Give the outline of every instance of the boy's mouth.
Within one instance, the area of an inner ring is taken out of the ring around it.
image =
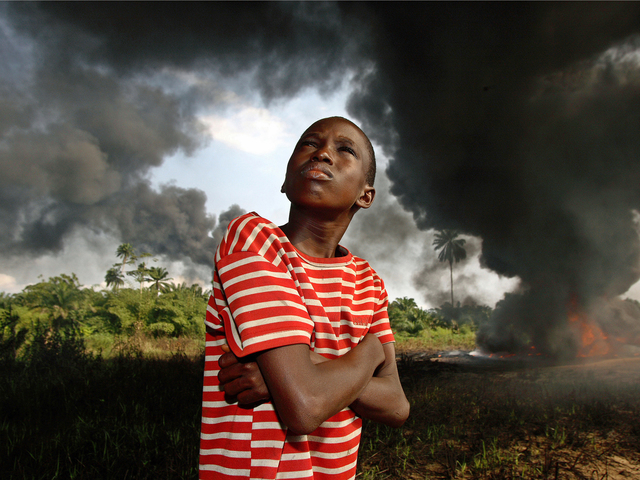
[[[312,162],[303,167],[300,174],[308,178],[318,179],[322,179],[333,178],[333,175],[327,165],[323,163],[317,162]]]

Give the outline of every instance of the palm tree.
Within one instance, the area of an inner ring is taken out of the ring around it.
[[[168,272],[165,268],[161,267],[152,267],[148,269],[148,275],[153,284],[151,288],[156,290],[158,297],[161,290],[165,291],[171,283],[168,281],[173,279],[168,277]]]
[[[147,281],[152,281],[148,276],[149,274],[149,270],[146,266],[145,262],[141,262],[137,267],[137,269],[132,271],[127,272],[127,275],[134,277],[136,281],[140,282],[140,294],[142,294],[143,283]]]
[[[122,274],[120,270],[114,266],[106,272],[105,279],[107,287],[113,285],[113,291],[117,291],[120,286],[124,285],[124,279]]]
[[[393,329],[399,332],[404,332],[410,335],[417,335],[424,329],[433,326],[436,320],[435,316],[431,312],[424,310],[417,305],[414,299],[406,297],[398,298],[389,304],[388,311],[390,322]]]
[[[56,329],[70,327],[74,329],[78,328],[79,324],[76,318],[79,313],[80,305],[83,297],[79,282],[76,275],[72,273],[70,276],[65,274],[51,278],[46,282],[40,282],[37,284],[27,286],[24,290],[26,297],[26,303],[32,308],[49,314],[51,328]]]
[[[454,262],[458,262],[466,258],[466,250],[464,249],[465,239],[458,238],[459,234],[456,230],[445,230],[447,229],[437,231],[432,245],[433,245],[436,251],[440,250],[438,258],[441,262],[448,261],[450,266],[451,303],[452,307],[454,306],[453,287],[453,282],[452,267]]]
[[[121,271],[119,275],[124,276],[124,270],[126,265],[129,260],[133,261],[136,257],[135,256],[135,250],[133,246],[129,243],[124,243],[119,246],[116,251],[117,257],[122,258]]]
[[[414,310],[419,308],[414,299],[407,297],[403,297],[401,298],[397,298],[390,303],[388,307],[388,313],[390,320],[392,324],[396,323],[400,323],[404,321],[407,316]]]

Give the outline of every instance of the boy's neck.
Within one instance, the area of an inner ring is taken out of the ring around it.
[[[329,218],[314,216],[296,209],[292,208],[289,215],[289,221],[284,225],[280,227],[294,247],[303,253],[311,257],[320,258],[334,258],[336,255],[336,250],[342,237],[346,231],[352,217],[342,215],[337,218]]]

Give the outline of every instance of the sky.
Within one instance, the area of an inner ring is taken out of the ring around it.
[[[512,340],[500,336],[512,328],[552,348],[572,301],[602,319],[631,317],[616,302],[624,297],[640,298],[640,241],[638,235],[640,200],[640,135],[640,7],[637,3],[464,2],[360,3],[113,3],[1,3],[0,9],[0,161],[0,290],[16,292],[39,279],[73,271],[84,285],[100,285],[120,243],[127,242],[153,255],[179,281],[208,283],[217,239],[232,216],[252,209],[280,225],[287,220],[287,201],[279,192],[287,159],[299,134],[317,118],[344,115],[362,127],[375,145],[378,159],[377,197],[373,209],[358,213],[342,243],[368,260],[386,281],[391,298],[410,296],[429,309],[449,299],[448,265],[438,261],[432,247],[434,229],[456,228],[467,241],[468,259],[454,267],[455,299],[467,304],[501,305],[485,333],[488,348],[499,348]]]

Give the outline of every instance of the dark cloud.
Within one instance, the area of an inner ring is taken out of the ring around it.
[[[173,185],[163,185],[158,193],[143,182],[133,188],[122,191],[117,201],[103,206],[105,219],[107,215],[116,223],[124,241],[135,245],[139,245],[141,249],[176,260],[184,256],[190,258],[194,263],[213,266],[214,251],[216,246],[209,234],[215,227],[215,218],[207,214],[205,209],[206,195],[197,189],[186,189]]]
[[[382,260],[390,257],[391,251],[402,251],[407,249],[417,230],[411,219],[399,206],[393,197],[388,194],[389,182],[388,178],[383,173],[376,178],[376,194],[373,205],[370,209],[360,211],[354,216],[346,235],[346,240],[350,249],[355,254],[363,258],[378,258]]]
[[[21,26],[40,39],[55,34],[56,44],[53,52],[68,49],[76,52],[75,61],[106,66],[122,76],[170,67],[213,71],[217,76],[232,77],[241,72],[252,72],[252,85],[267,99],[290,96],[311,85],[324,92],[340,84],[346,71],[358,66],[353,54],[358,45],[360,23],[355,19],[343,19],[334,3],[313,3],[159,2],[152,5],[135,2],[125,2],[115,5],[95,3],[76,4],[61,2],[46,2],[36,5],[17,6]]]
[[[450,292],[450,275],[448,263],[439,261],[433,247],[434,231],[419,231],[411,215],[401,207],[396,198],[389,193],[390,182],[385,172],[380,172],[376,180],[376,196],[371,209],[359,211],[354,217],[342,242],[347,247],[356,255],[367,259],[386,282],[388,292],[391,298],[407,295],[407,291],[413,290],[417,293],[409,294],[428,308],[435,307],[451,301]],[[466,242],[467,260],[454,266],[454,301],[467,305],[483,304],[493,306],[500,296],[491,287],[501,292],[510,287],[500,280],[497,276],[479,268],[477,258],[480,253],[482,243],[480,239],[473,237],[465,237]]]
[[[212,265],[216,220],[206,212],[204,192],[167,185],[156,192],[148,185],[149,172],[175,152],[192,153],[206,141],[197,113],[227,108],[220,93],[222,83],[243,79],[245,90],[258,92],[265,102],[294,95],[310,85],[326,92],[342,82],[345,74],[358,68],[349,51],[353,34],[344,29],[335,4],[240,3],[83,3],[7,3],[0,8],[4,22],[0,31],[0,58],[3,62],[0,93],[0,246],[6,255],[57,253],[77,227],[110,233],[117,238],[173,260],[185,259],[196,265]],[[235,205],[227,213],[242,210]],[[221,224],[229,221],[223,213]],[[190,83],[189,75],[199,78]]]
[[[482,264],[505,276],[520,276],[528,293],[510,297],[494,320],[493,331],[505,330],[508,325],[536,339],[553,352],[548,333],[566,323],[568,299],[575,297],[588,309],[592,297],[622,295],[639,277],[640,247],[631,212],[639,207],[640,95],[637,59],[620,64],[622,58],[600,56],[609,48],[620,44],[631,50],[637,49],[637,39],[628,36],[640,32],[640,7],[636,4],[587,3],[452,3],[420,4],[374,4],[376,71],[350,100],[350,113],[363,120],[373,138],[389,143],[389,125],[396,131],[388,173],[401,204],[411,212],[421,228],[454,228],[483,239]]]

